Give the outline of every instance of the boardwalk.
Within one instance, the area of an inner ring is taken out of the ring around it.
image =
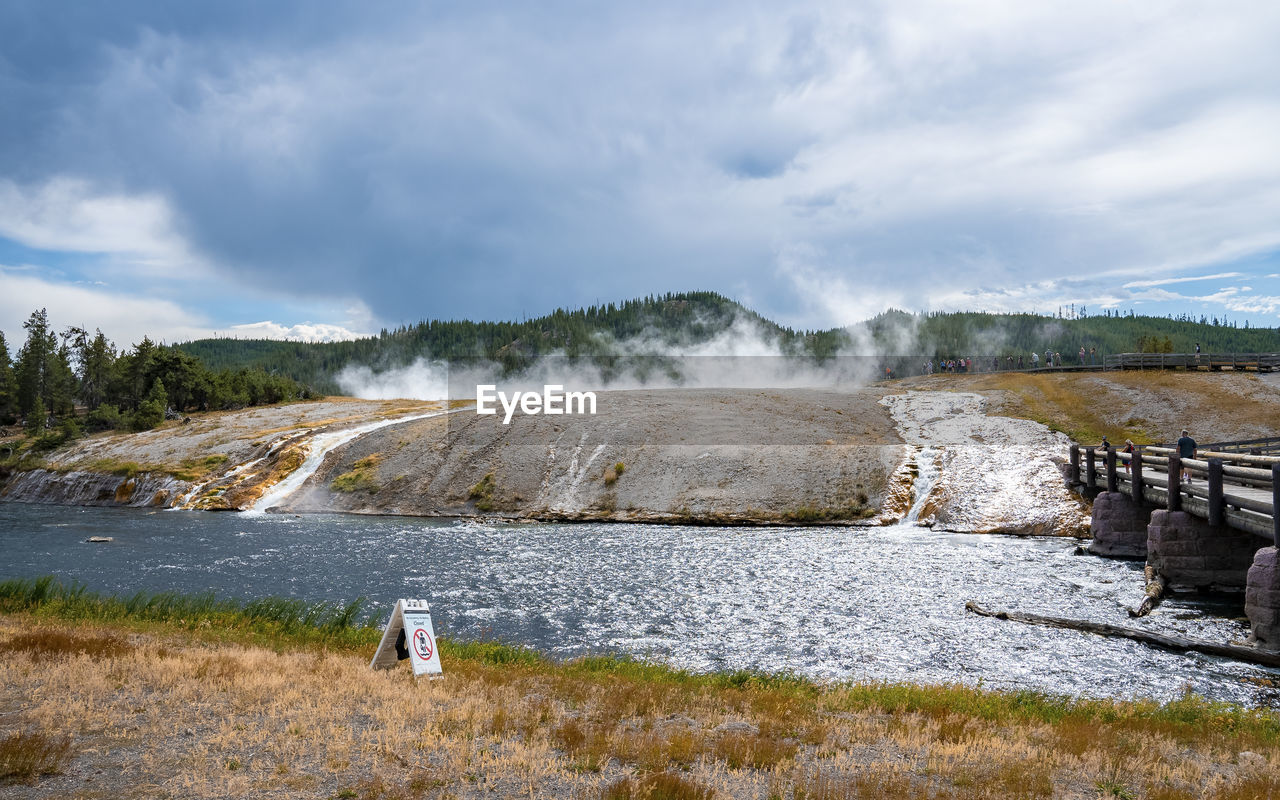
[[[1173,369],[1219,371],[1226,369],[1237,371],[1247,370],[1265,372],[1280,370],[1280,353],[1123,353],[1106,355],[1102,361],[1107,370],[1120,370]]]
[[[1226,442],[1198,451],[1198,459],[1179,459],[1175,449],[1164,447],[1145,447],[1133,454],[1073,444],[1070,453],[1073,483],[1093,488],[1127,493],[1137,502],[1184,511],[1207,520],[1213,525],[1224,525],[1268,538],[1280,545],[1280,518],[1276,514],[1280,501],[1280,456],[1233,452],[1247,446],[1251,449],[1273,449],[1276,438],[1246,442]],[[1184,483],[1180,477],[1184,467],[1192,479]]]

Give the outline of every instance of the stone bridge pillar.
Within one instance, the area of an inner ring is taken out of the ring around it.
[[[1248,572],[1245,612],[1251,623],[1252,637],[1260,648],[1271,650],[1280,650],[1280,561],[1277,557],[1277,549],[1273,546],[1259,549]]]
[[[1133,501],[1130,495],[1120,492],[1101,492],[1094,498],[1090,528],[1093,539],[1088,548],[1090,553],[1101,556],[1125,558],[1146,558],[1150,509]]]
[[[1245,590],[1248,575],[1255,561],[1254,555],[1261,541],[1256,535],[1223,526],[1214,526],[1185,512],[1160,509],[1153,512],[1147,530],[1147,560],[1174,590],[1208,589],[1218,591],[1237,592]]]

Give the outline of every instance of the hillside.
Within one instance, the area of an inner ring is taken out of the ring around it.
[[[1198,342],[1205,352],[1280,352],[1280,329],[1236,327],[1202,321],[1116,314],[1067,319],[1029,314],[945,313],[915,314],[891,310],[849,328],[801,332],[777,324],[734,301],[710,291],[656,296],[575,310],[559,309],[549,315],[521,322],[425,321],[350,342],[314,343],[221,338],[192,341],[178,346],[215,369],[259,368],[332,393],[342,392],[334,376],[351,364],[382,370],[409,365],[418,359],[482,358],[497,361],[507,369],[517,369],[535,356],[552,354],[590,358],[637,352],[660,353],[679,352],[744,329],[779,355],[824,359],[839,355],[886,358],[899,374],[915,370],[924,359],[1018,355],[1050,348],[1069,356],[1082,347],[1103,353],[1130,352],[1155,348],[1188,353]]]

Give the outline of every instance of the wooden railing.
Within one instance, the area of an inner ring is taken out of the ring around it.
[[[1104,355],[1103,362],[1105,369],[1192,369],[1220,370],[1226,368],[1234,370],[1253,370],[1264,372],[1280,369],[1280,353],[1120,353]]]
[[[1141,447],[1132,454],[1073,443],[1070,450],[1071,480],[1073,484],[1129,494],[1135,502],[1164,506],[1172,511],[1184,511],[1208,520],[1212,525],[1224,525],[1268,537],[1280,548],[1280,456],[1233,452],[1222,446],[1242,443],[1217,443],[1222,449],[1199,449],[1195,459],[1182,459],[1175,448],[1155,446]],[[1190,478],[1186,484],[1181,480],[1184,469]]]

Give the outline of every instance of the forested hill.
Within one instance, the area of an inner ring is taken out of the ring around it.
[[[1052,349],[1071,356],[1082,346],[1105,353],[1159,350],[1188,353],[1198,342],[1205,352],[1280,352],[1280,328],[1244,328],[1196,320],[1114,314],[1068,319],[1029,314],[944,313],[916,314],[892,310],[847,329],[794,332],[712,291],[657,296],[576,310],[558,310],[546,316],[521,322],[425,321],[355,341],[312,343],[221,338],[192,341],[178,346],[215,369],[257,367],[334,393],[340,390],[333,377],[349,364],[365,365],[377,370],[410,364],[418,358],[484,357],[514,365],[532,356],[551,353],[586,357],[615,354],[621,350],[659,352],[695,345],[725,334],[738,320],[751,324],[759,336],[775,341],[780,352],[822,358],[838,354],[953,357],[1027,354]]]
[[[820,352],[837,344],[834,334],[797,334],[770,321],[730,299],[709,291],[656,296],[575,310],[558,309],[549,315],[521,322],[425,321],[367,338],[344,342],[310,343],[220,338],[192,341],[178,346],[216,368],[258,366],[277,375],[306,376],[306,382],[326,392],[339,391],[332,378],[346,365],[359,364],[378,370],[407,365],[419,358],[440,359],[482,357],[514,365],[532,356],[551,354],[584,357],[618,354],[618,342],[640,342],[646,351],[659,352],[712,340],[740,320],[750,323],[764,335],[786,345],[789,352]]]

